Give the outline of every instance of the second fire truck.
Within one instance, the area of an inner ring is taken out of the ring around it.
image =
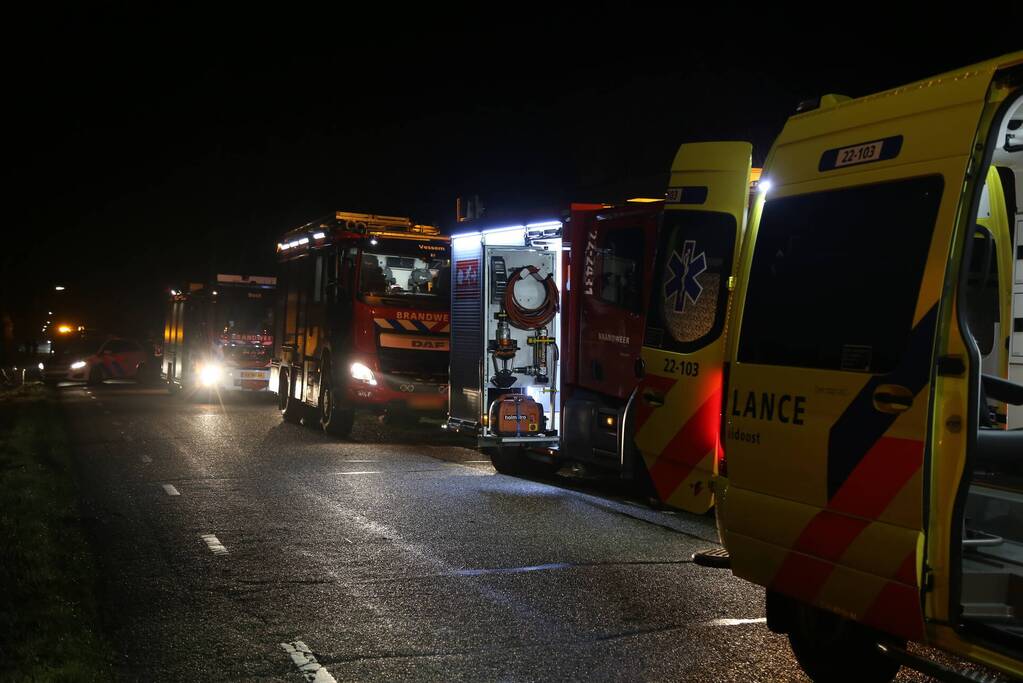
[[[287,232],[276,247],[280,264],[280,283],[270,388],[278,393],[283,419],[316,424],[332,435],[350,434],[356,410],[363,409],[398,419],[414,420],[427,415],[443,416],[447,401],[450,288],[450,241],[436,227],[416,224],[409,218],[340,212]]]

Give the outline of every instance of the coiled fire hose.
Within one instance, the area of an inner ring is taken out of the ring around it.
[[[504,293],[504,309],[510,323],[519,329],[528,330],[536,329],[549,324],[557,313],[559,309],[558,298],[560,294],[551,274],[542,279],[536,266],[525,266],[520,268],[511,276],[506,285]],[[520,305],[515,298],[514,293],[515,285],[527,275],[532,276],[545,287],[545,298],[542,304],[535,308],[526,308]]]

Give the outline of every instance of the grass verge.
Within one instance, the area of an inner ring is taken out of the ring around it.
[[[97,584],[96,563],[84,534],[69,443],[55,398],[40,385],[27,385],[14,390],[0,390],[0,681],[99,681],[112,679],[112,649],[102,634],[95,591]]]

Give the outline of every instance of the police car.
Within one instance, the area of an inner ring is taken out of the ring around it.
[[[98,384],[107,379],[134,379],[139,375],[140,368],[144,368],[149,355],[140,344],[132,340],[115,337],[80,336],[60,341],[55,341],[50,359],[43,363],[43,375],[46,382],[54,384],[61,381],[85,382],[89,384]]]

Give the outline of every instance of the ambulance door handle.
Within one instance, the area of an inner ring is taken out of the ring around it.
[[[898,385],[880,385],[875,390],[873,397],[874,408],[880,412],[891,413],[899,413],[904,412],[912,406],[913,402],[913,394],[908,388]]]
[[[664,396],[649,390],[643,393],[642,396],[645,403],[652,407],[660,407],[664,405]]]

